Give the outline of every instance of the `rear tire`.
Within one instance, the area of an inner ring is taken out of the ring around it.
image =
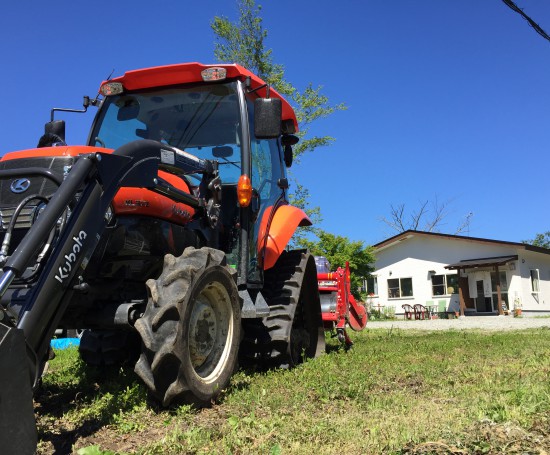
[[[251,363],[270,368],[289,368],[299,364],[308,358],[314,358],[325,352],[325,340],[318,289],[316,268],[313,256],[304,250],[284,251],[274,267],[266,271],[264,277],[264,287],[262,293],[270,308],[270,314],[261,321],[247,319],[243,325],[245,333],[241,349],[241,357],[244,363]]]
[[[135,367],[136,372],[146,384],[152,397],[165,407],[175,402],[186,402],[201,406],[207,404],[226,388],[236,367],[240,336],[240,303],[235,280],[236,272],[226,265],[224,252],[209,248],[195,249],[190,247],[178,258],[167,254],[165,258],[163,272],[157,280],[149,280],[147,284],[150,296],[145,313],[134,325],[142,338],[142,353]]]

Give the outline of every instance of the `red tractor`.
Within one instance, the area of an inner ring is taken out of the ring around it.
[[[136,70],[102,83],[96,99],[84,98],[84,112],[90,105],[99,107],[86,145],[66,145],[64,121],[54,120],[55,109],[37,148],[5,154],[0,161],[0,268],[0,445],[3,453],[33,454],[37,440],[32,398],[48,359],[51,338],[56,330],[83,330],[79,354],[90,365],[112,365],[131,360],[152,397],[165,407],[175,402],[208,403],[227,386],[239,360],[284,368],[324,352],[324,336],[314,258],[305,250],[286,251],[287,243],[298,226],[312,224],[302,210],[289,205],[286,169],[292,163],[292,145],[296,143],[297,120],[291,106],[262,80],[239,65],[206,65],[190,63]]]
[[[346,329],[349,325],[354,331],[360,331],[364,329],[367,323],[368,318],[366,310],[364,306],[356,301],[351,292],[351,288],[349,262],[346,262],[345,268],[338,268],[335,272],[330,272],[330,264],[326,258],[321,256],[315,256],[317,271],[318,286],[320,294],[322,317],[325,330],[335,333],[341,343],[348,349],[354,344],[348,335]]]

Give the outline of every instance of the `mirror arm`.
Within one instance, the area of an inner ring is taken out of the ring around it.
[[[53,123],[54,119],[54,113],[55,111],[64,112],[68,112],[83,113],[87,112],[87,106],[85,106],[83,110],[72,109],[62,108],[52,108],[51,111],[51,120]]]
[[[249,94],[259,90],[263,88],[266,88],[266,98],[269,98],[269,93],[270,85],[266,83],[259,86],[254,89],[249,89],[248,92]],[[249,85],[246,87],[250,87]]]
[[[86,113],[89,106],[96,106],[100,103],[98,99],[99,93],[95,98],[91,100],[89,96],[84,96],[83,103],[83,105],[84,109],[80,110],[79,109],[59,108],[52,108],[51,111],[51,120],[53,123],[54,119],[54,112],[56,111],[63,112]]]

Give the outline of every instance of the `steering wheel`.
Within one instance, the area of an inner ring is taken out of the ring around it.
[[[45,133],[44,135],[40,137],[37,147],[39,148],[46,147],[51,147],[57,145],[65,146],[67,145],[63,138],[62,139],[59,135],[52,133]]]

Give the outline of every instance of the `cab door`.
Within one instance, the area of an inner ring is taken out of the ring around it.
[[[254,110],[253,98],[249,95],[247,102],[250,131],[251,175],[251,180],[254,191],[255,205],[250,236],[250,246],[249,250],[250,256],[248,282],[262,284],[262,254],[273,215],[278,206],[287,203],[286,185],[282,183],[286,181],[286,169],[283,163],[282,151],[279,139],[257,139],[254,134]]]

